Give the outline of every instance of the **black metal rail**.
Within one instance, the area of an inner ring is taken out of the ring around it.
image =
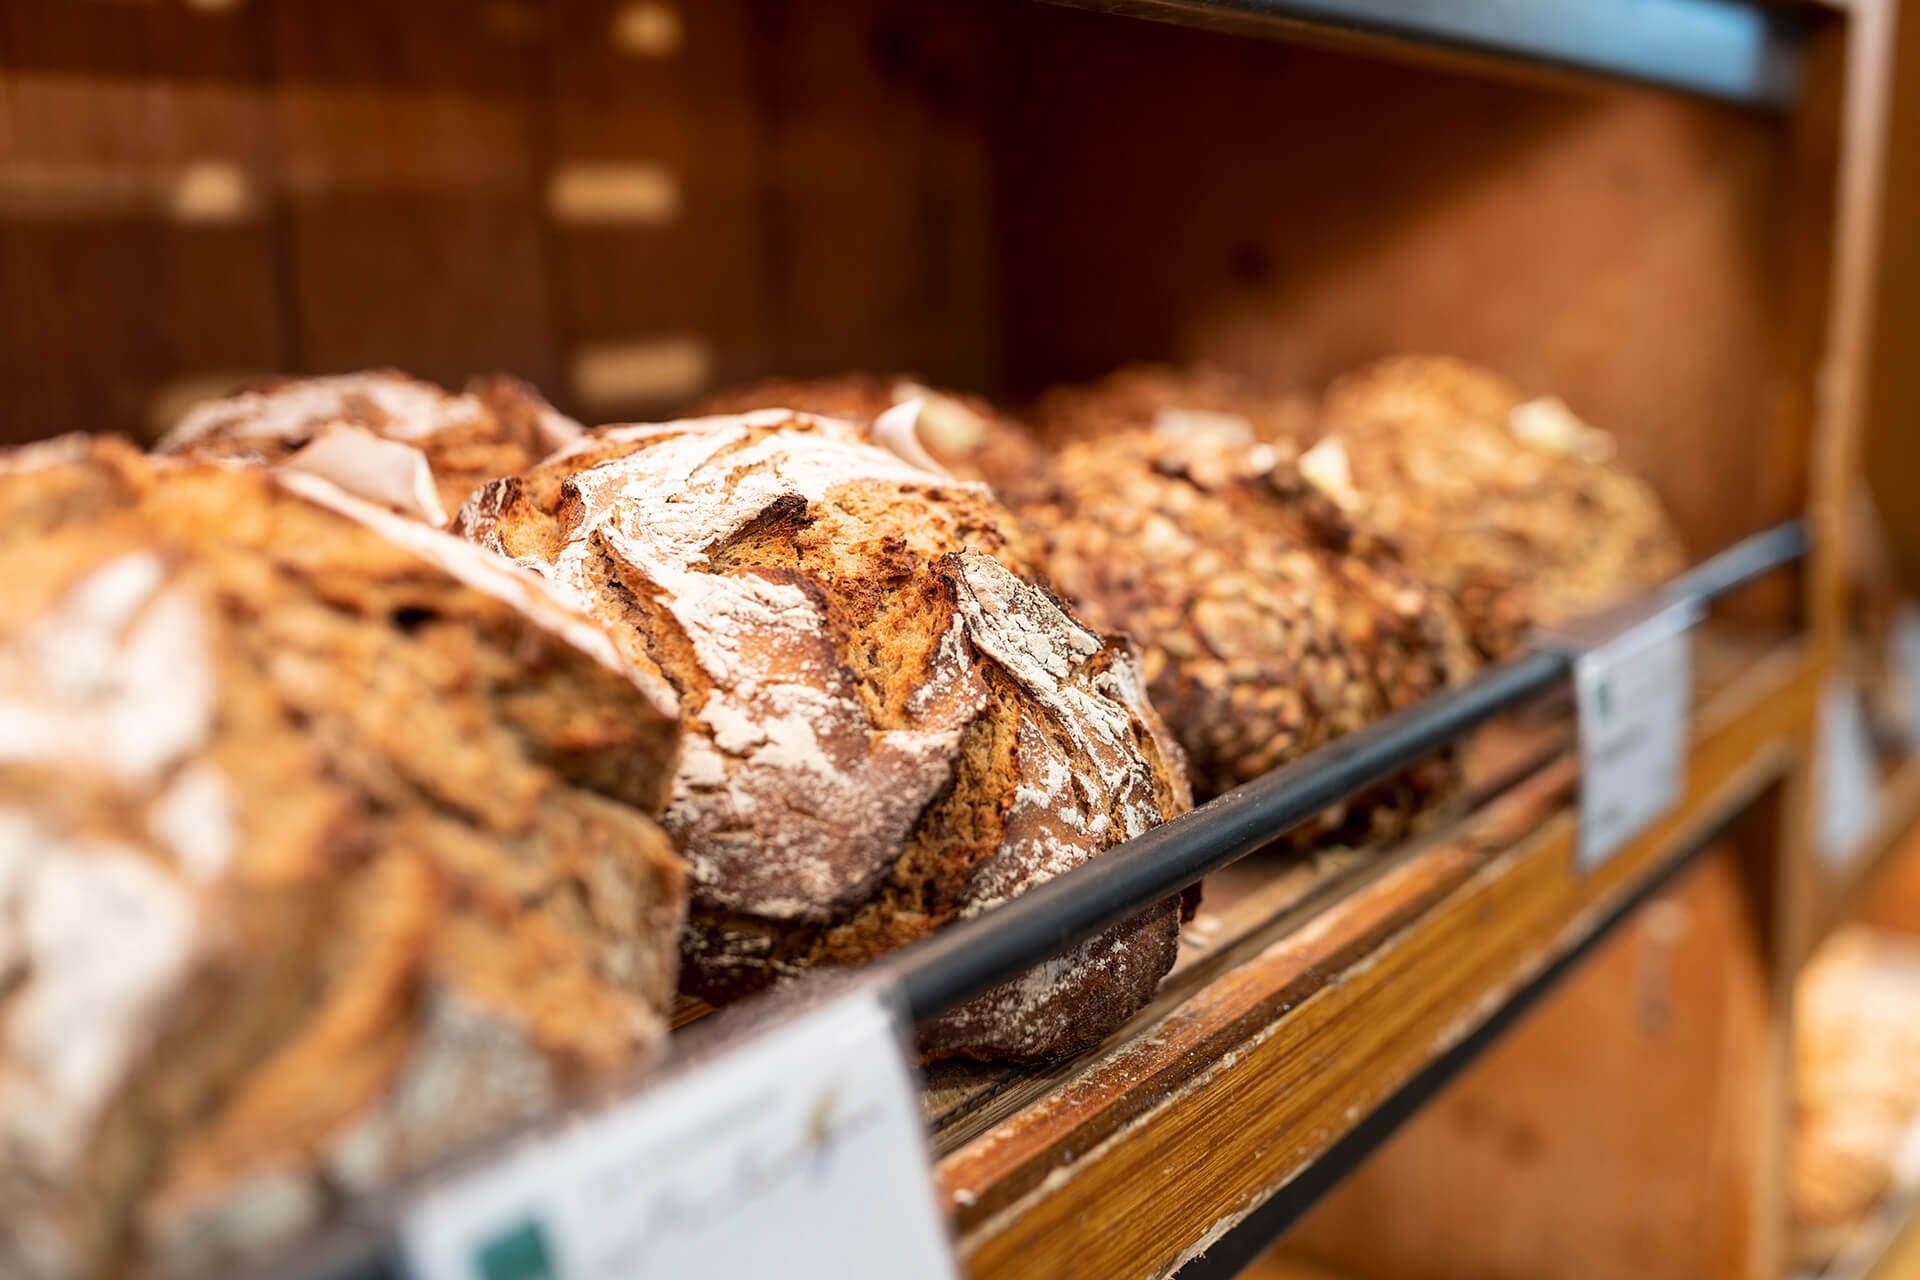
[[[1766,110],[1790,107],[1800,88],[1803,38],[1811,20],[1806,12],[1764,0],[1050,0],[1071,7],[1230,32],[1312,41],[1367,41],[1596,74],[1660,86]]]
[[[1124,843],[989,912],[954,925],[883,962],[893,973],[912,1019],[922,1022],[969,1000],[1239,859],[1322,810],[1402,770],[1493,717],[1526,702],[1571,676],[1574,656],[1566,651],[1540,649],[1492,666],[1461,688],[1431,696]],[[1743,541],[1693,568],[1657,594],[1662,603],[1700,605],[1803,554],[1808,544],[1804,524],[1798,519]]]
[[[868,971],[874,981],[891,990],[913,1022],[926,1021],[996,986],[1252,852],[1323,809],[1399,772],[1495,716],[1525,704],[1570,678],[1575,656],[1564,649],[1539,649],[1490,667],[1471,683],[1400,711],[1134,839],[973,919],[954,924],[931,939],[896,953]],[[272,1273],[328,1280],[390,1280],[405,1273],[389,1237],[397,1204],[391,1196],[355,1207],[307,1253]],[[1659,605],[1706,603],[1805,554],[1808,542],[1804,522],[1795,520],[1749,538],[1698,565],[1654,595]]]
[[[1573,944],[1515,990],[1486,1020],[1433,1059],[1262,1205],[1174,1274],[1177,1280],[1227,1280],[1240,1274],[1461,1072],[1495,1043],[1599,946],[1622,923],[1672,884],[1702,853],[1738,827],[1782,780],[1775,775],[1757,779],[1753,790],[1738,796],[1679,842]]]

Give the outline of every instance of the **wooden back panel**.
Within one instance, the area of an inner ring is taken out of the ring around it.
[[[1804,461],[1787,468],[1799,482],[1781,486],[1770,463],[1780,453],[1804,460],[1805,404],[1787,392],[1812,383],[1810,366],[1782,367],[1787,135],[1781,121],[1647,91],[1507,83],[1032,5],[1019,13],[1013,50],[1016,127],[1006,129],[1002,194],[1011,287],[1002,315],[1013,380],[1023,387],[1156,354],[1207,359],[1313,390],[1345,369],[1396,351],[1440,351],[1492,365],[1531,389],[1556,391],[1591,421],[1618,433],[1626,460],[1657,483],[1698,554],[1803,507]]]
[[[391,364],[446,381],[508,367],[595,419],[667,409],[711,383],[766,373],[896,367],[1016,395],[1135,359],[1204,358],[1305,387],[1394,350],[1442,350],[1491,364],[1619,433],[1628,461],[1655,479],[1700,552],[1800,507],[1808,367],[1782,360],[1786,130],[1770,119],[1644,91],[1511,83],[1004,0],[929,7],[902,0],[504,1],[488,4],[302,0],[221,8],[0,0],[0,370],[10,386],[0,436],[19,439],[80,427],[144,431],[179,394],[250,373]]]

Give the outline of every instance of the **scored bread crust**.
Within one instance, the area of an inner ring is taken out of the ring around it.
[[[35,1277],[224,1274],[320,1222],[341,1197],[364,1194],[544,1112],[579,1084],[624,1070],[665,1042],[685,899],[684,868],[656,820],[676,759],[677,721],[665,691],[636,678],[599,631],[537,580],[461,541],[355,500],[307,477],[143,458],[118,442],[69,440],[0,460],[0,537],[15,567],[0,601],[0,1157],[0,1273]]]
[[[1450,593],[1480,653],[1493,660],[1516,652],[1532,628],[1567,621],[1669,578],[1686,563],[1680,540],[1653,490],[1611,459],[1611,438],[1581,423],[1557,400],[1530,400],[1505,379],[1464,362],[1442,357],[1396,357],[1337,380],[1323,398],[1318,456],[1334,463],[1325,487],[1345,508],[1399,543],[1412,569]]]
[[[160,454],[268,465],[283,464],[333,431],[362,432],[418,452],[432,493],[407,505],[433,523],[442,524],[480,484],[499,476],[513,474],[578,438],[583,428],[548,405],[530,386],[506,375],[473,379],[465,392],[457,394],[391,369],[321,377],[268,379],[230,395],[194,406],[154,447]]]
[[[1475,663],[1447,601],[1404,568],[1390,545],[1353,526],[1272,447],[1202,430],[1178,440],[1147,428],[1067,444],[1057,456],[1048,491],[1021,511],[1046,541],[1055,582],[1097,627],[1128,632],[1139,641],[1152,698],[1185,746],[1196,791],[1204,796],[1228,790],[1470,675]],[[1339,833],[1361,841],[1391,834],[1452,783],[1453,769],[1444,757],[1328,813],[1302,831],[1302,838]]]
[[[1025,578],[1019,536],[984,488],[928,473],[866,444],[857,429],[835,420],[775,411],[603,430],[541,466],[477,492],[456,523],[470,537],[574,590],[631,658],[656,668],[679,695],[686,748],[665,820],[686,853],[693,885],[682,985],[705,999],[728,1000],[819,965],[859,964],[1023,890],[1189,807],[1178,749],[1148,702],[1129,646],[1086,628]],[[927,1034],[930,1054],[1020,1058],[1057,1056],[1091,1044],[1143,1003],[1172,960],[1178,911],[1171,899],[1070,964],[1011,984]]]
[[[811,379],[773,379],[704,396],[696,410],[703,414],[720,414],[779,408],[845,418],[865,427],[895,407],[915,398],[923,403],[912,424],[918,441],[935,462],[957,479],[983,482],[1004,496],[1027,486],[1044,464],[1044,452],[1034,435],[981,397],[928,387],[909,375],[848,374]]]

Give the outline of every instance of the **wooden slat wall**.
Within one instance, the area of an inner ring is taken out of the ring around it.
[[[283,287],[289,296],[294,356],[302,369],[333,370],[394,363],[427,377],[456,382],[475,371],[504,366],[549,381],[554,368],[545,248],[535,195],[540,167],[533,113],[540,68],[524,30],[498,15],[524,11],[512,5],[473,5],[461,0],[279,0],[269,5],[278,160],[275,178],[283,203]]]
[[[0,0],[0,375],[6,382],[0,441],[83,427],[147,434],[181,396],[270,370],[322,372],[385,364],[455,384],[478,372],[508,368],[594,420],[669,410],[716,381],[857,367],[904,368],[975,386],[994,381],[989,7],[861,0],[826,6],[791,0],[285,0],[197,8],[181,0]]]
[[[258,201],[207,200],[188,189],[195,174],[245,181],[270,167],[274,133],[267,113],[265,24],[258,13],[202,14],[177,5],[7,3],[0,6],[0,386],[0,440],[29,438],[76,428],[144,429],[156,391],[184,373],[258,370],[286,363],[289,351],[278,299],[273,222]]]
[[[585,352],[590,383],[582,410],[600,416],[639,413],[669,407],[712,380],[751,375],[764,339],[760,128],[747,7],[739,3],[626,5],[610,0],[551,5],[546,68],[545,127],[551,156],[548,183],[566,183],[584,175],[640,186],[625,203],[617,199],[573,216],[549,217],[553,250],[556,339],[575,361]],[[636,26],[618,42],[611,38],[623,16]],[[567,394],[581,399],[571,364],[566,372]]]

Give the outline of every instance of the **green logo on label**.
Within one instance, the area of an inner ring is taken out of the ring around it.
[[[508,1230],[481,1244],[473,1254],[474,1272],[482,1280],[558,1280],[543,1230],[536,1219],[524,1219]]]
[[[1610,681],[1602,680],[1596,685],[1596,699],[1598,712],[1602,719],[1609,719],[1611,715],[1610,688]]]

